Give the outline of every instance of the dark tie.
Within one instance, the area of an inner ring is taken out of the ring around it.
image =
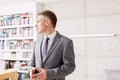
[[[44,41],[43,39],[43,43],[42,54],[42,61],[44,62],[46,58],[47,54],[48,42],[49,38],[47,36]]]

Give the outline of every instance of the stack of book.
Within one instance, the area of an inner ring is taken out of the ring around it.
[[[17,50],[22,49],[24,50],[29,49],[29,50],[32,49],[33,42],[34,41],[29,39],[27,40],[9,40],[8,45],[9,49],[19,49]]]
[[[17,29],[15,28],[12,29],[1,29],[0,32],[0,38],[15,37],[17,36]]]
[[[19,30],[20,34],[19,32],[21,38],[22,37],[33,37],[33,27],[29,26],[31,27],[24,27],[20,28],[20,32]]]
[[[18,25],[31,24],[33,23],[33,16],[32,12],[29,12],[27,13],[14,14],[8,15],[0,16],[0,26],[9,26]]]

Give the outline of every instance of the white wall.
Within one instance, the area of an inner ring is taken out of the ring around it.
[[[19,2],[21,3],[17,2],[19,3],[13,3],[15,4],[11,3],[13,4],[7,4],[7,3],[3,5],[0,6],[1,11],[0,9],[0,15],[6,15],[10,14],[23,13],[27,11],[31,12],[36,11],[35,2],[28,2],[30,3],[26,2]],[[32,6],[31,7],[31,5],[32,5]]]
[[[55,12],[58,18],[58,20],[57,27],[56,27],[59,32],[67,36],[69,35],[82,34],[80,35],[86,34],[86,27],[85,20],[86,22],[85,15],[85,0],[63,0],[65,1],[61,1],[52,3],[45,4],[44,9],[49,9]],[[87,59],[86,52],[86,39],[84,38],[72,38],[74,42],[75,49],[76,59],[76,68],[75,72],[71,74],[71,75],[67,77],[67,80],[86,80],[86,75],[87,75],[86,71],[87,66],[86,61],[87,61],[86,57]]]
[[[86,1],[86,5],[87,23],[87,34],[108,34],[115,33],[119,35],[116,37],[112,37],[108,38],[108,37],[99,38],[95,38],[87,39],[87,69],[88,79],[86,80],[104,80],[105,77],[106,79],[106,73],[109,74],[113,73],[107,73],[106,70],[120,70],[120,56],[119,51],[120,53],[120,47],[119,43],[120,39],[119,32],[120,34],[120,18],[119,20],[120,12],[120,1],[118,0],[88,0]],[[116,78],[117,79],[119,80],[120,78]],[[108,76],[111,77],[113,76]],[[114,79],[112,80],[115,80],[115,78]]]
[[[109,71],[114,70],[120,70],[120,53],[119,55],[120,49],[120,44],[119,46],[120,40],[120,36],[119,38],[120,30],[120,17],[120,1],[118,0],[63,0],[65,1],[54,2],[45,4],[44,9],[49,9],[55,12],[58,17],[58,19],[57,30],[61,33],[67,36],[69,35],[73,35],[77,34],[81,35],[92,34],[118,34],[118,36],[116,37],[103,37],[83,38],[71,38],[74,42],[76,58],[76,68],[75,72],[67,77],[67,80],[106,80],[107,75],[111,74],[105,71],[108,70]]]

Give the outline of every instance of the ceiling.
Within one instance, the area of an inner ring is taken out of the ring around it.
[[[34,1],[46,3],[58,1],[63,1],[61,0],[34,0]]]
[[[46,3],[58,1],[63,1],[61,0],[0,0],[0,5],[5,5],[6,3],[6,5],[15,3],[28,2],[33,2],[33,1],[37,2]]]

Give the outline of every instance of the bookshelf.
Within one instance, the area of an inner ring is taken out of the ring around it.
[[[4,60],[6,63],[6,68],[14,68],[18,70],[18,72],[23,73],[27,73],[27,67],[28,63],[30,60],[32,56],[33,43],[35,38],[34,33],[35,35],[34,27],[35,29],[34,24],[34,20],[33,20],[35,15],[34,14],[33,12],[26,12],[22,13],[18,13],[5,15],[0,15],[0,53],[1,57],[0,55],[0,60]]]
[[[32,55],[33,49],[32,51],[33,43],[38,37],[37,33],[36,32],[35,25],[36,21],[37,13],[43,10],[43,4],[42,4],[38,2],[32,1],[28,1],[30,2],[24,2],[2,5],[0,7],[1,11],[0,9],[0,64],[2,64],[2,67],[1,65],[0,70],[8,69],[9,68],[13,68],[17,70],[19,74],[20,75],[21,75],[19,80],[27,80],[28,76],[28,72],[27,67],[28,62],[29,62]]]

